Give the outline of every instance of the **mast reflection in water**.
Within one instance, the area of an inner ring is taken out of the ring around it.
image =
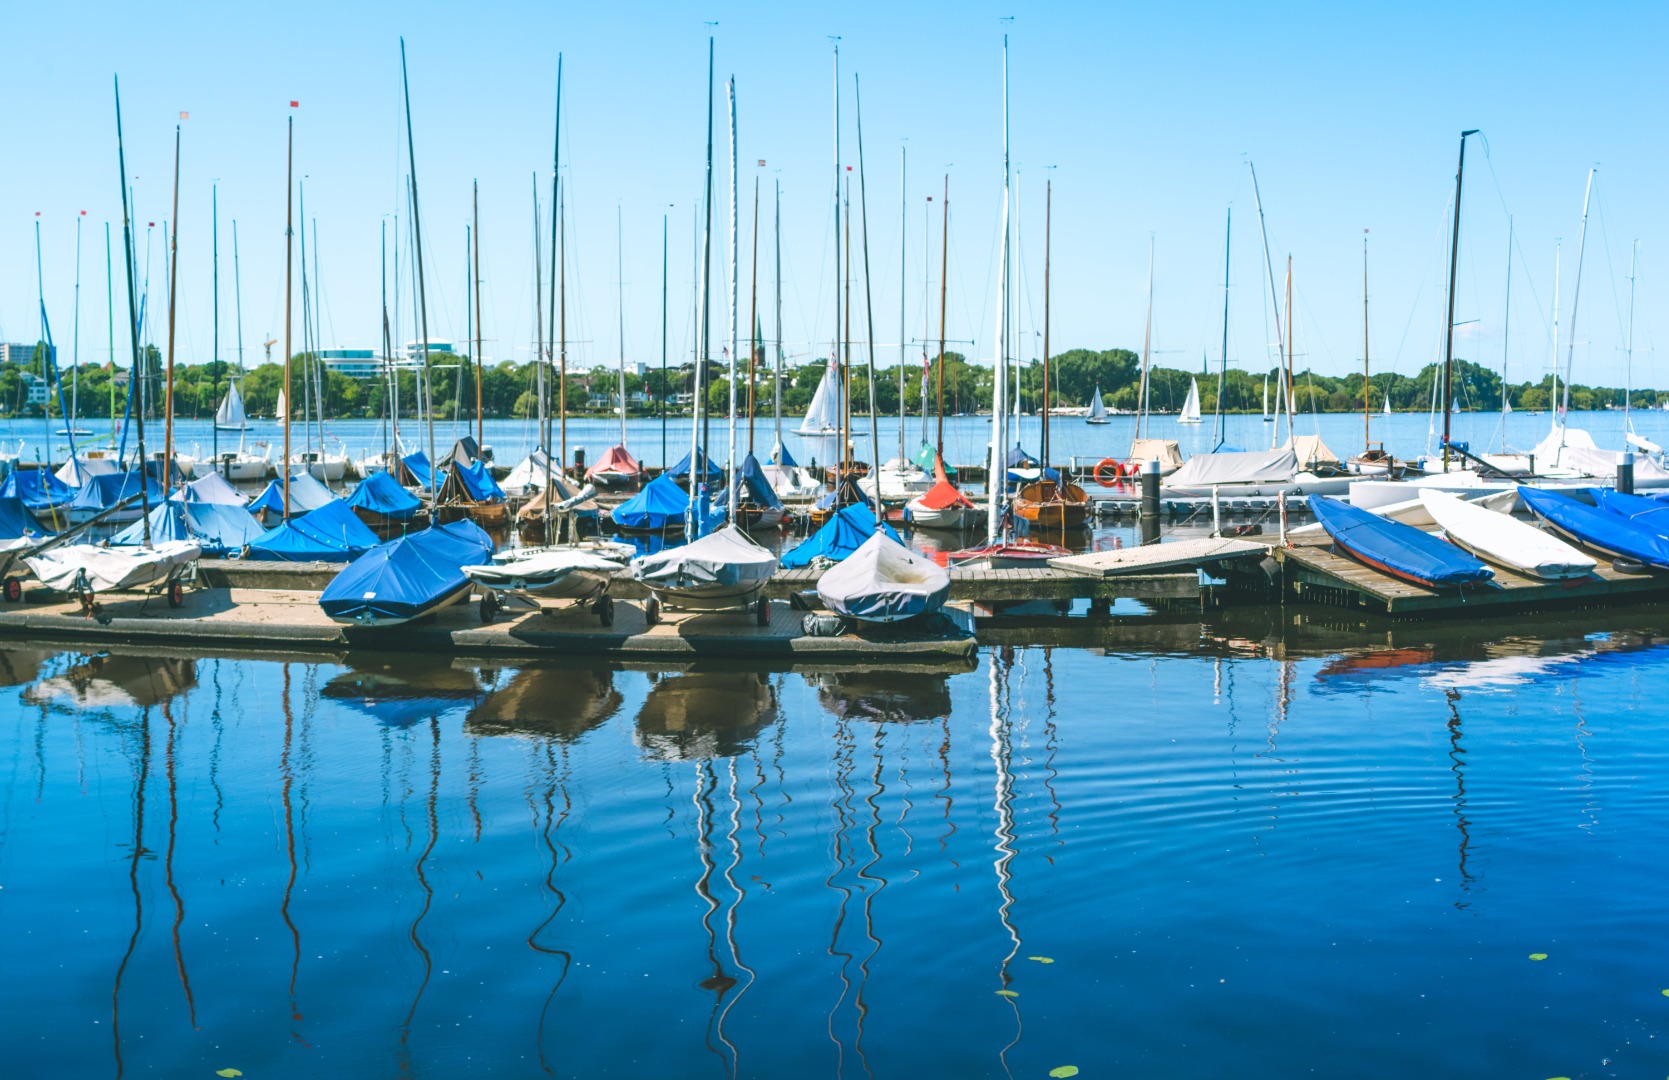
[[[1064,1064],[1103,1074],[1284,1076],[1349,1068],[1353,1075],[1579,1075],[1604,1058],[1620,1076],[1657,1068],[1662,973],[1647,943],[1669,919],[1657,854],[1669,841],[1658,793],[1669,788],[1669,638],[1651,612],[1519,621],[1499,632],[1435,624],[1361,632],[1329,622],[1234,615],[1198,627],[1199,652],[1179,651],[1172,632],[1145,650],[989,649],[971,671],[904,667],[649,671],[560,659],[507,668],[427,655],[247,659],[0,649],[0,919],[0,982],[8,1075],[290,1075],[1041,1076]]]

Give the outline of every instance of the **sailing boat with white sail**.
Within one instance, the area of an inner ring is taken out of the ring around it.
[[[1178,424],[1198,425],[1202,422],[1201,410],[1197,379],[1192,379],[1189,393],[1178,418]]]
[[[1103,425],[1110,423],[1099,385],[1097,385],[1091,399],[1085,419],[1086,424]]]
[[[236,381],[228,384],[228,392],[215,413],[215,426],[217,430],[243,432],[247,430],[248,424],[243,399]]]

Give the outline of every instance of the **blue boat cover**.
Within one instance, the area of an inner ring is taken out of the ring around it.
[[[9,496],[0,496],[0,540],[14,540],[27,536],[42,536],[50,534],[50,530],[43,528],[20,499]]]
[[[1494,572],[1473,556],[1437,537],[1412,526],[1374,514],[1329,496],[1311,495],[1308,500],[1312,512],[1337,545],[1356,558],[1396,576],[1433,589],[1487,584],[1494,576]]]
[[[244,509],[226,504],[169,500],[155,506],[150,513],[150,531],[152,544],[168,541],[190,541],[198,544],[206,557],[224,557],[238,553],[248,544],[260,538],[264,531],[258,522]],[[116,546],[137,546],[144,543],[144,524],[136,521],[111,538],[110,544]]]
[[[1521,486],[1518,490],[1519,497],[1535,516],[1549,523],[1559,532],[1577,542],[1613,555],[1633,559],[1646,565],[1669,569],[1669,539],[1639,523],[1610,510],[1591,506],[1570,497],[1547,490]]]
[[[487,563],[493,551],[493,540],[471,520],[464,519],[446,525],[420,530],[376,546],[338,573],[320,595],[320,607],[334,619],[402,620],[414,617],[471,584],[459,567]]]
[[[693,497],[677,485],[670,474],[663,474],[653,480],[640,491],[614,509],[611,516],[616,525],[623,528],[644,531],[657,531],[669,527],[676,527],[685,521]],[[709,505],[709,516],[701,531],[705,534],[722,524],[723,512]]]
[[[0,487],[0,498],[17,498],[30,510],[44,510],[61,509],[71,504],[78,494],[78,489],[67,485],[49,470],[41,468],[21,469],[14,468]]]
[[[446,472],[439,498],[441,502],[456,501],[468,501],[480,503],[502,502],[506,494],[493,478],[486,464],[481,459],[468,462],[456,458],[446,467]]]
[[[843,507],[822,528],[780,558],[780,566],[785,569],[802,568],[820,556],[838,563],[858,549],[877,530],[873,510],[869,504],[860,502]],[[902,543],[896,531],[884,525],[885,533],[894,540]]]
[[[1031,468],[1037,465],[1039,459],[1027,452],[1017,443],[1015,447],[1008,452],[1006,458],[1006,465],[1008,469],[1019,468]]]
[[[750,452],[744,459],[741,468],[743,492],[750,502],[757,506],[772,508],[780,508],[782,504],[773,487],[764,474],[755,456]]]
[[[342,499],[334,499],[326,505],[283,523],[250,542],[244,556],[248,560],[267,561],[314,561],[337,562],[355,559],[379,544],[379,539],[354,513]]]
[[[423,451],[419,450],[402,458],[402,462],[418,486],[428,490],[432,485],[432,472],[428,457]]]
[[[1618,492],[1612,489],[1594,488],[1589,490],[1589,494],[1600,508],[1628,519],[1634,524],[1661,536],[1669,537],[1669,504],[1654,498]]]
[[[381,515],[392,520],[409,521],[421,505],[421,500],[401,486],[393,476],[384,471],[374,473],[361,483],[345,501],[349,507]]]
[[[290,476],[289,492],[292,514],[306,514],[323,506],[337,498],[326,486],[308,471],[300,470]],[[282,480],[276,479],[269,483],[260,496],[248,506],[249,513],[258,515],[263,513],[284,514]]]
[[[698,448],[699,457],[705,464],[706,477],[710,487],[715,486],[723,480],[723,472],[705,453]],[[691,472],[691,454],[687,453],[674,465],[662,474],[675,479],[688,477]]]
[[[798,467],[798,464],[786,446],[779,442],[774,446],[772,454],[772,460],[774,464],[790,468]]]
[[[92,477],[81,488],[69,505],[73,509],[88,511],[95,514],[111,508],[126,499],[140,495],[139,476],[137,470]],[[155,504],[163,501],[163,490],[154,478],[146,478],[146,491],[149,499]],[[6,493],[0,488],[0,494]]]

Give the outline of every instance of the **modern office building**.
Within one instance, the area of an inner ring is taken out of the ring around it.
[[[366,379],[378,377],[384,373],[387,365],[385,359],[372,349],[347,348],[321,349],[318,354],[328,370],[356,379]]]
[[[26,365],[34,362],[36,343],[23,344],[19,343],[0,343],[0,364]],[[50,348],[52,359],[56,361],[57,357],[56,346]]]

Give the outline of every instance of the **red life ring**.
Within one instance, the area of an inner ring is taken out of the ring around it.
[[[1126,474],[1123,465],[1115,459],[1107,458],[1099,462],[1095,468],[1093,474],[1094,479],[1101,487],[1115,487]],[[1110,473],[1111,479],[1104,476],[1104,472]]]

